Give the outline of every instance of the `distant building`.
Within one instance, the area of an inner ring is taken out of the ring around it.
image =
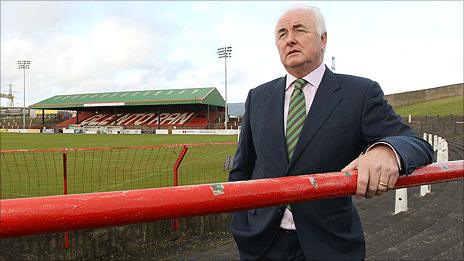
[[[244,114],[245,110],[245,104],[243,103],[228,103],[228,113],[230,116],[231,117],[242,118]]]

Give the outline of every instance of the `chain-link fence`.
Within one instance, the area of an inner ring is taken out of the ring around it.
[[[1,199],[83,193],[165,187],[176,185],[188,185],[223,181],[227,180],[228,171],[237,143],[208,143],[200,144],[125,147],[119,148],[87,148],[36,150],[2,150],[0,160],[0,193]],[[186,150],[182,161],[180,157],[182,150]]]

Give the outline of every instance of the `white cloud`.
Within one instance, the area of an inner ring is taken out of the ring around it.
[[[2,40],[2,77],[14,82],[18,82],[22,75],[15,64],[18,59],[26,59],[31,60],[31,66],[27,73],[27,105],[50,96],[50,90],[55,90],[59,93],[74,93],[96,91],[110,91],[120,84],[127,86],[130,82],[142,78],[144,62],[147,58],[154,58],[156,48],[155,33],[144,26],[132,21],[123,21],[117,18],[109,17],[86,29],[83,33],[58,31],[50,33],[46,40],[34,38],[28,38],[17,35]]]
[[[72,7],[69,2],[45,1],[40,2],[38,1],[7,1],[9,2],[1,1],[2,29],[2,38],[6,37],[37,38],[46,39],[50,33],[66,29],[67,24],[63,22]]]
[[[215,86],[224,96],[224,61],[217,58],[216,47],[233,46],[232,58],[228,60],[228,100],[236,102],[244,101],[248,90],[285,74],[274,43],[273,30],[281,10],[292,4],[287,2],[118,2],[19,2],[1,2],[1,77],[2,93],[12,82],[22,105],[22,71],[17,69],[17,59],[31,59],[31,69],[27,71],[27,104],[31,104],[56,94],[152,89]],[[337,72],[358,75],[378,81],[387,93],[426,88],[463,81],[463,25],[462,2],[458,11],[459,4],[431,2],[418,3],[380,2],[363,3],[347,2],[316,2],[325,14],[329,32],[329,39],[325,62],[330,66],[330,57],[335,55]]]
[[[89,34],[90,48],[92,48],[93,54],[103,66],[109,66],[113,69],[132,66],[136,66],[142,63],[152,52],[155,43],[153,34],[147,30],[142,25],[125,21],[121,21],[116,18],[113,18],[98,22]]]

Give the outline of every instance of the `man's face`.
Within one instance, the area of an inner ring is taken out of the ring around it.
[[[320,65],[323,59],[323,49],[325,48],[327,38],[325,33],[321,36],[318,35],[316,27],[316,22],[313,14],[307,10],[293,10],[284,14],[279,20],[277,24],[275,36],[276,38],[276,43],[282,63],[288,72],[296,77],[302,77],[309,73]]]

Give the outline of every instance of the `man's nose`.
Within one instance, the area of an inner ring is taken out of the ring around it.
[[[294,35],[291,31],[287,36],[285,40],[285,44],[289,46],[291,46],[295,44],[296,42]]]

